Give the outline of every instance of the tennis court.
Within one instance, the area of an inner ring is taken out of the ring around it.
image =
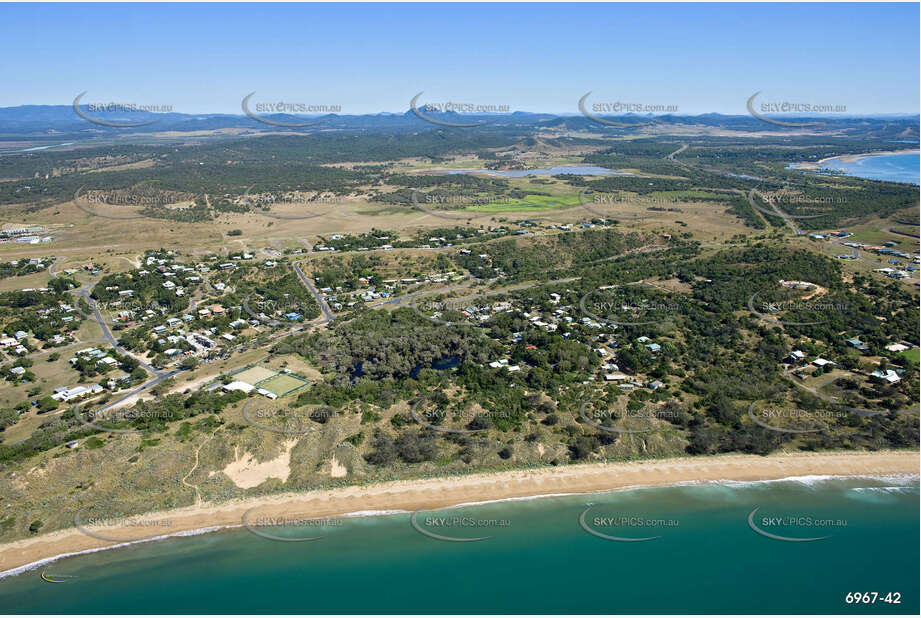
[[[279,373],[257,384],[257,388],[261,388],[269,391],[281,397],[291,393],[309,384],[309,381],[302,377],[287,373]]]

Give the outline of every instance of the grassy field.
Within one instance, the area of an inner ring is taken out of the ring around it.
[[[875,218],[862,224],[845,228],[855,234],[846,241],[880,245],[891,240],[897,243],[893,248],[904,252],[913,253],[919,249],[919,240],[895,234],[887,231],[891,228],[906,229],[906,227],[895,223],[895,219],[904,218],[899,216],[883,219]],[[918,234],[918,228],[914,228],[914,233]]]
[[[261,366],[254,366],[256,367],[251,367],[239,373],[234,374],[232,377],[236,380],[242,381],[254,385],[257,383],[272,377],[277,373],[275,370],[271,370]]]
[[[0,293],[10,291],[16,291],[27,288],[35,288],[46,287],[50,277],[47,270],[23,276],[11,277],[0,280]]]
[[[47,362],[48,356],[33,358],[34,365],[28,369],[36,376],[36,382],[16,383],[6,381],[0,382],[0,407],[11,407],[27,399],[38,399],[52,393],[54,388],[62,386],[73,386],[78,382],[80,374],[71,367],[68,361],[73,355],[74,350],[79,348],[70,348],[60,352],[60,357],[57,361]],[[28,397],[28,392],[34,388],[39,388],[41,393],[33,397]]]

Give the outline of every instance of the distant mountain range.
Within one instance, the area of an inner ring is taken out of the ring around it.
[[[94,113],[81,105],[81,112],[109,123],[150,123],[143,126],[117,127],[96,124],[78,115],[71,105],[27,105],[0,109],[0,138],[40,140],[83,140],[95,138],[170,132],[183,133],[234,130],[256,133],[350,131],[401,132],[439,129],[446,130],[466,130],[445,125],[480,123],[485,130],[520,129],[526,127],[608,131],[613,134],[631,130],[602,125],[582,115],[566,115],[517,111],[506,114],[460,114],[453,112],[423,112],[424,116],[438,122],[426,122],[411,109],[402,114],[386,113],[359,115],[341,115],[305,116],[285,114],[259,115],[270,122],[264,123],[242,114],[197,114],[136,112]],[[825,116],[818,119],[825,123],[822,127],[810,127],[810,131],[842,137],[868,137],[918,140],[919,116],[895,114],[864,116]],[[770,124],[749,115],[731,115],[708,113],[697,115],[648,115],[624,114],[604,117],[626,123],[642,122],[654,119],[658,125],[706,126],[745,132],[783,132],[791,129]],[[784,117],[785,121],[808,121],[817,119]],[[294,127],[279,125],[310,122],[310,126]]]

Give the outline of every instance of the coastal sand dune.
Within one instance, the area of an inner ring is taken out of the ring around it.
[[[141,516],[159,522],[154,530],[141,531],[137,526],[111,526],[92,530],[117,539],[143,538],[220,526],[239,526],[244,512],[256,506],[260,517],[297,518],[323,517],[365,511],[382,511],[428,509],[466,503],[555,494],[596,492],[636,486],[654,486],[693,482],[770,480],[811,475],[849,476],[899,474],[919,474],[919,453],[915,451],[882,451],[878,452],[840,452],[813,454],[778,454],[765,457],[740,455],[667,459],[621,463],[576,465],[445,478],[400,481],[271,496],[216,504],[206,504]],[[0,546],[0,572],[64,554],[114,546],[116,542],[99,540],[72,528]]]
[[[257,462],[251,454],[245,452],[241,455],[235,451],[235,460],[227,465],[223,471],[239,488],[252,488],[261,484],[270,478],[277,478],[284,482],[288,479],[290,472],[290,462],[291,452],[298,440],[294,439],[285,442],[283,451],[277,458],[264,462]]]

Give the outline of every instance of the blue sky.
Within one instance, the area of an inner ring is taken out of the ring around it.
[[[621,102],[677,106],[682,113],[746,113],[745,100],[756,91],[764,91],[760,100],[845,105],[849,113],[919,112],[919,4],[815,4],[5,4],[0,4],[0,38],[4,50],[0,70],[0,107],[28,104],[69,104],[79,92],[88,91],[83,103],[108,101],[171,105],[175,111],[240,113],[241,97],[256,90],[252,101],[340,105],[343,113],[404,112],[415,93],[426,91],[421,101],[507,105],[513,110],[577,113],[577,100],[591,90],[590,102]]]

